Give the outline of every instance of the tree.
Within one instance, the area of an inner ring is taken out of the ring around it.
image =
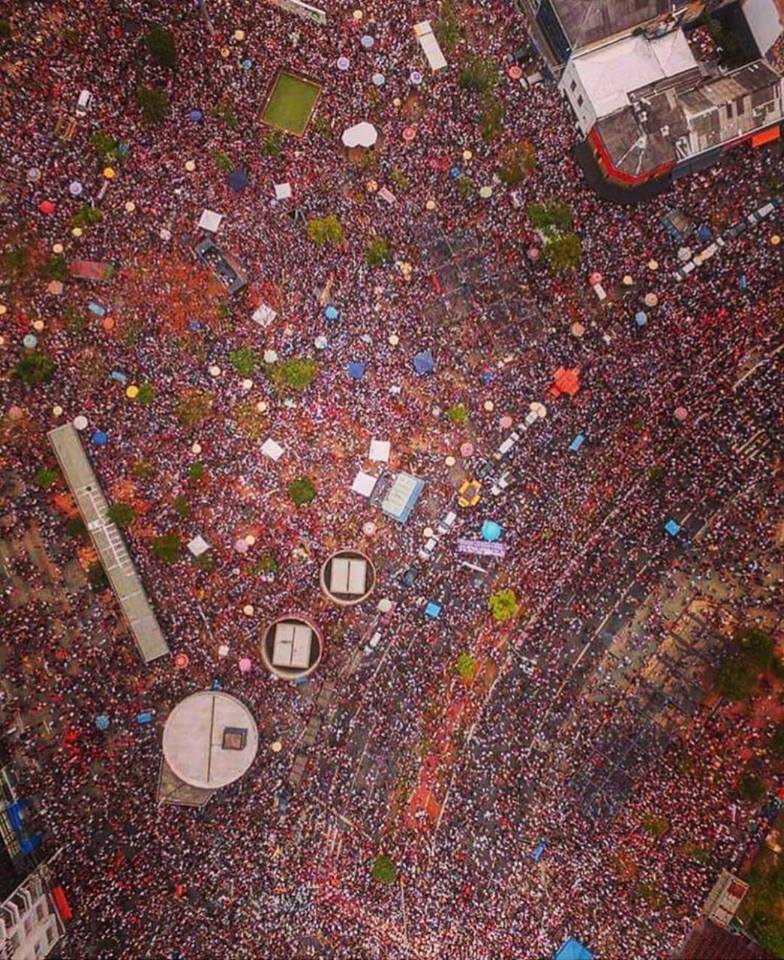
[[[293,502],[298,506],[306,504],[312,501],[316,495],[316,491],[310,479],[303,476],[292,481],[288,484],[287,491],[288,495]]]
[[[458,10],[453,0],[442,0],[438,19],[435,24],[434,32],[441,48],[448,53],[453,51],[463,37],[463,28],[459,16]]]
[[[132,505],[122,502],[118,502],[109,507],[107,514],[108,519],[119,527],[124,528],[133,524],[136,519],[136,514]]]
[[[86,540],[88,536],[87,528],[82,517],[77,515],[68,519],[66,526],[66,533],[70,536],[80,540]]]
[[[650,813],[644,813],[642,819],[642,825],[644,830],[652,836],[657,839],[665,835],[670,827],[670,822],[666,817],[660,816]]]
[[[181,518],[188,518],[191,514],[191,508],[188,500],[186,496],[182,494],[175,496],[174,505],[174,510]]]
[[[102,165],[115,164],[120,161],[120,144],[114,137],[102,131],[96,131],[91,135],[90,142],[96,154],[98,159]]]
[[[38,486],[45,490],[49,489],[57,480],[59,476],[59,472],[54,469],[43,467],[36,474],[35,481]]]
[[[739,702],[748,700],[756,688],[757,678],[757,672],[749,666],[743,657],[736,654],[728,657],[721,663],[716,678],[716,687],[721,696],[731,701]]]
[[[546,242],[543,249],[543,254],[549,265],[555,272],[566,272],[573,271],[579,263],[582,256],[582,241],[575,233],[567,233]]]
[[[100,562],[96,561],[89,566],[87,570],[87,576],[91,587],[95,592],[99,592],[109,586],[109,582],[104,569]]]
[[[137,101],[143,117],[146,122],[153,124],[161,123],[168,113],[170,104],[168,96],[162,88],[143,86],[137,90]]]
[[[516,594],[510,589],[503,589],[491,595],[489,599],[489,606],[495,620],[499,622],[504,622],[509,620],[516,616],[519,610]]]
[[[182,548],[182,543],[179,536],[176,532],[172,532],[155,538],[152,543],[153,554],[160,560],[165,563],[174,563],[179,559]]]
[[[202,422],[210,415],[214,401],[214,395],[209,391],[197,389],[190,389],[181,395],[178,401],[176,411],[177,417],[182,427],[193,428]]]
[[[84,228],[99,223],[104,218],[101,209],[85,202],[79,209],[71,218],[71,226],[74,227]]]
[[[468,57],[460,73],[459,82],[464,89],[484,94],[493,91],[499,82],[499,71],[498,64],[492,59],[473,55]]]
[[[339,245],[343,239],[343,228],[338,218],[334,215],[329,215],[319,218],[312,218],[308,221],[306,229],[308,236],[319,248],[329,243],[335,246]]]
[[[529,204],[526,209],[526,213],[529,220],[534,227],[543,231],[551,230],[563,232],[570,229],[572,225],[572,214],[568,205],[559,201],[551,200],[543,204],[537,203]]]
[[[388,242],[382,237],[376,236],[369,240],[365,247],[365,259],[369,266],[374,267],[390,259],[390,250]]]
[[[483,139],[487,142],[492,141],[501,129],[505,113],[504,102],[492,92],[488,91],[481,97],[480,128]]]
[[[139,385],[137,397],[138,402],[145,406],[151,404],[154,398],[154,390],[151,384],[147,382],[145,382]]]
[[[176,49],[173,36],[170,31],[158,24],[154,24],[144,37],[144,43],[156,63],[164,68],[172,70],[176,68]]]
[[[770,668],[774,654],[774,644],[771,638],[763,631],[757,628],[746,628],[736,635],[735,640],[738,644],[746,661],[761,672]]]
[[[771,756],[778,760],[784,759],[784,723],[777,723],[776,728],[771,736],[768,747]]]
[[[43,262],[39,268],[39,275],[43,281],[57,281],[64,282],[68,280],[69,276],[69,272],[65,258],[59,255],[49,257]]]
[[[259,358],[257,352],[251,347],[243,347],[229,352],[229,359],[232,365],[241,376],[248,378],[252,376],[257,370],[259,366]]]
[[[749,931],[757,942],[774,956],[780,957],[784,956],[784,923],[775,915],[761,911],[756,911],[749,922]]]
[[[460,424],[465,423],[468,419],[468,413],[463,403],[459,403],[451,406],[446,410],[446,414],[450,421],[456,424]]]
[[[467,652],[463,652],[458,657],[455,663],[455,669],[458,674],[464,681],[469,682],[474,676],[477,667],[475,658]]]
[[[129,325],[146,323],[148,317],[154,317],[159,332],[182,337],[189,334],[191,321],[197,317],[202,326],[215,333],[222,331],[226,323],[222,308],[226,298],[226,289],[210,269],[176,254],[158,260],[146,252],[124,265],[118,273],[115,296],[115,312],[127,329]]]
[[[392,884],[395,880],[397,876],[397,870],[390,857],[384,854],[381,854],[377,856],[372,868],[372,878],[387,884]]]
[[[191,481],[200,481],[205,475],[205,468],[204,464],[200,462],[195,462],[188,469],[188,476]]]
[[[499,178],[509,186],[514,186],[536,170],[536,155],[534,146],[530,141],[522,140],[509,145],[502,150],[499,157],[500,164],[498,172]]]
[[[265,366],[265,374],[277,389],[283,392],[293,391],[298,392],[303,392],[311,385],[317,370],[317,366],[314,360],[306,358],[297,358]]]
[[[457,188],[459,197],[464,200],[467,199],[471,192],[473,185],[470,177],[465,174],[461,174],[457,179]]]
[[[741,779],[738,788],[739,796],[743,799],[758,804],[764,797],[767,791],[765,783],[758,777],[750,773],[746,773]]]
[[[38,352],[28,352],[17,363],[12,373],[13,378],[19,380],[27,386],[38,386],[48,381],[54,372],[55,364],[51,358]]]

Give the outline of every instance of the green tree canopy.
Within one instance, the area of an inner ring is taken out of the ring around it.
[[[489,606],[494,619],[499,622],[504,622],[509,620],[516,616],[519,610],[519,606],[516,595],[512,589],[503,589],[492,594],[489,599]]]
[[[147,123],[154,124],[162,122],[168,113],[170,104],[168,96],[162,88],[146,86],[141,86],[137,92],[137,101],[143,117]]]
[[[311,218],[307,223],[306,230],[309,237],[319,248],[327,244],[331,244],[337,247],[343,240],[343,228],[338,218],[334,215],[326,215],[328,216]]]
[[[499,81],[499,68],[497,63],[490,58],[481,57],[476,55],[470,55],[466,60],[459,76],[459,83],[465,89],[483,94],[494,91]]]
[[[108,518],[119,527],[124,528],[129,526],[135,522],[136,518],[136,514],[132,505],[122,502],[118,502],[109,507],[107,514]]]
[[[13,378],[19,380],[28,386],[36,386],[47,382],[51,377],[55,368],[55,363],[50,357],[38,352],[28,352],[18,361],[12,373]]]
[[[45,490],[50,488],[55,483],[59,476],[59,472],[54,469],[43,467],[36,473],[35,481],[38,486]]]
[[[376,266],[390,259],[390,250],[388,242],[382,236],[375,236],[368,241],[365,247],[365,259],[369,266]]]
[[[384,854],[381,854],[377,856],[372,868],[372,878],[387,884],[392,884],[395,880],[397,876],[397,870],[393,862],[390,857]]]
[[[303,392],[310,386],[316,374],[317,365],[314,360],[307,358],[296,358],[268,365],[265,368],[265,374],[275,387],[284,392],[292,391],[297,392]]]
[[[454,423],[459,424],[465,423],[468,419],[468,413],[463,403],[457,403],[459,404],[454,404],[447,408],[446,413],[448,419]]]
[[[552,200],[542,203],[532,203],[527,206],[526,213],[529,220],[534,227],[541,230],[551,229],[562,232],[570,229],[572,225],[572,214],[568,205],[560,201]]]
[[[311,480],[307,477],[303,476],[292,481],[288,484],[287,491],[289,497],[297,506],[301,506],[310,502],[316,497],[316,490]]]
[[[259,356],[254,348],[250,347],[243,347],[229,352],[229,359],[232,365],[241,376],[248,378],[252,376],[258,369],[260,362]]]
[[[477,666],[475,658],[469,652],[462,652],[455,662],[455,670],[462,679],[469,682],[473,677],[476,671]]]
[[[176,48],[173,35],[169,30],[158,24],[154,24],[144,37],[144,43],[156,63],[167,69],[175,69],[177,60]]]
[[[555,272],[569,272],[574,270],[578,265],[582,256],[582,241],[575,233],[566,233],[546,242],[543,249],[544,258]]]
[[[179,536],[176,532],[171,532],[155,538],[152,543],[153,554],[160,560],[165,563],[174,563],[179,559],[182,549],[182,542]]]

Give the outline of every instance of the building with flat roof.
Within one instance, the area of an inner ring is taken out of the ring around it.
[[[258,749],[258,730],[252,713],[241,701],[223,691],[205,690],[194,693],[174,707],[165,723],[162,744],[163,759],[158,794],[159,802],[191,806],[203,806],[217,790],[241,778],[253,763]]]
[[[365,554],[356,550],[345,549],[336,551],[330,555],[321,567],[320,582],[322,590],[327,597],[339,606],[353,606],[365,600],[373,591],[376,578],[375,567]]]
[[[323,643],[320,631],[304,614],[289,614],[278,618],[267,626],[262,637],[261,646],[261,653],[264,664],[270,672],[282,679],[293,681],[307,677],[316,669],[321,658],[323,650]]]
[[[70,915],[62,888],[52,888],[49,870],[47,864],[42,864],[19,884],[0,904],[0,956],[9,960],[40,960],[50,954],[65,935],[65,921]],[[63,918],[58,909],[58,902],[67,915]]]

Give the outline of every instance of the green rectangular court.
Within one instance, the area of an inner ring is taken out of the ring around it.
[[[272,127],[302,136],[307,126],[321,92],[321,87],[314,82],[282,70],[278,74],[262,115],[263,121]]]

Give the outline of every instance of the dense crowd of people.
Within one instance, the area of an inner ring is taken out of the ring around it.
[[[56,361],[50,382],[31,388],[6,375],[3,472],[23,484],[2,504],[5,540],[35,528],[54,563],[64,568],[85,545],[67,524],[63,483],[42,491],[34,478],[53,462],[44,433],[60,423],[86,416],[84,439],[109,500],[133,503],[136,519],[125,535],[172,651],[189,657],[182,671],[168,657],[144,668],[107,592],[58,587],[60,600],[13,605],[6,619],[11,644],[3,671],[24,710],[45,706],[56,719],[56,745],[43,751],[34,727],[14,745],[40,806],[73,908],[67,956],[296,957],[548,957],[572,934],[603,956],[659,957],[681,940],[719,869],[739,850],[740,830],[727,825],[738,771],[720,758],[728,738],[754,743],[754,722],[722,713],[640,764],[624,801],[598,825],[568,798],[567,781],[611,721],[619,689],[597,710],[573,667],[582,630],[610,613],[622,577],[654,593],[668,572],[733,577],[737,613],[758,606],[782,508],[772,445],[753,461],[737,454],[753,435],[780,436],[781,256],[771,239],[780,215],[742,235],[679,284],[677,247],[660,222],[675,207],[715,234],[768,199],[776,154],[744,148],[639,206],[608,204],[588,189],[572,155],[574,131],[553,86],[521,87],[506,70],[526,31],[515,5],[486,0],[463,12],[464,35],[445,74],[411,82],[422,63],[411,25],[419,18],[400,0],[358,12],[340,3],[323,29],[266,5],[208,1],[161,12],[177,43],[177,70],[156,65],[142,41],[155,12],[138,0],[57,6],[32,2],[12,14],[4,61],[18,64],[0,100],[0,144],[7,176],[0,216],[6,244],[121,265],[103,285],[71,281],[55,295],[41,279],[20,273],[1,321],[5,376],[27,351],[22,338],[35,330],[36,349]],[[181,697],[216,680],[251,705],[262,733],[260,756],[247,776],[200,811],[156,805],[161,726],[136,724],[137,713],[152,708],[159,722]],[[216,241],[247,267],[250,293],[228,300],[214,323],[194,312],[182,330],[120,291],[173,261],[189,263],[204,208],[224,215]],[[324,631],[327,651],[315,678],[299,689],[265,675],[258,654],[259,632],[275,615],[308,610]],[[408,524],[395,525],[350,488],[374,437],[391,441],[390,467],[425,479],[427,491]],[[380,571],[376,595],[358,612],[342,612],[318,594],[319,563],[342,545],[362,546]],[[525,217],[526,204],[556,199],[569,205],[584,254],[576,272],[560,276],[528,253],[540,241]],[[259,117],[281,67],[315,79],[323,88],[304,138],[274,137]],[[489,457],[536,400],[547,407],[514,448],[509,489],[467,512],[456,508],[456,485]],[[444,240],[482,258],[471,318],[437,322],[436,249]],[[478,96],[460,86],[456,66],[471,48],[498,61],[504,125],[489,143],[478,132]],[[318,363],[308,391],[283,398],[258,364],[244,383],[229,354],[245,347]],[[277,804],[322,679],[336,683],[337,703],[310,754],[308,775],[282,815]],[[455,537],[475,538],[488,517],[502,523],[507,554],[484,578],[458,564]],[[541,330],[519,321],[495,328],[480,304],[511,281],[533,299]],[[366,170],[346,159],[339,134],[364,119],[384,134],[379,154]],[[710,503],[710,532],[682,559],[663,523]],[[162,564],[152,540],[174,529],[184,544],[199,533],[211,545],[206,561]],[[502,148],[533,143],[537,169],[511,190],[497,179]],[[417,559],[423,528],[454,508],[460,517],[427,565]],[[162,124],[144,123],[135,97],[139,85],[165,88],[171,105]],[[512,587],[522,607],[512,628],[495,626],[488,612],[488,593]],[[302,221],[332,213],[341,221],[344,242],[316,248]],[[467,650],[487,668],[488,684],[463,689],[452,679],[454,659]],[[431,760],[439,772],[429,783],[439,814],[410,810],[409,798]],[[57,118],[72,116],[80,90],[90,89],[95,103],[68,140],[54,132]],[[576,741],[532,750],[546,720],[552,729],[578,715]],[[99,131],[125,146],[108,179],[90,137]],[[200,423],[183,423],[180,399],[197,390],[212,406]],[[574,399],[551,395],[554,372],[579,368],[580,388]],[[370,876],[378,852],[391,855],[402,881],[390,888]],[[317,498],[297,509],[285,494],[289,481],[311,477]],[[651,809],[668,819],[671,831],[658,843],[639,826]],[[34,590],[47,588],[46,573],[16,559],[13,571]],[[390,262],[370,267],[364,249],[374,235],[387,240]],[[71,218],[88,202],[103,215],[74,237]],[[250,319],[261,298],[279,314],[265,330]],[[353,662],[372,628],[383,631],[378,653]],[[251,181],[240,193],[227,184],[225,158]],[[429,349],[436,364],[432,375],[417,375],[412,357]],[[151,385],[151,403],[129,400],[125,383]],[[383,774],[385,789],[357,776],[359,760]],[[633,320],[648,292],[659,298],[642,328]],[[598,271],[611,296],[600,305],[588,281]],[[258,452],[266,436],[285,448],[278,462]],[[463,723],[449,744],[442,733],[453,707]],[[646,626],[647,642],[668,629],[658,613]],[[710,850],[705,862],[682,855],[685,844]],[[462,403],[469,420],[453,424],[445,412]],[[368,180],[395,193],[393,205],[378,199]],[[274,201],[274,185],[290,182],[292,199]],[[440,619],[422,616],[427,599],[441,603]],[[419,577],[407,588],[398,575],[413,564]],[[548,846],[539,866],[530,852],[542,838]],[[588,439],[576,455],[567,446],[579,431]],[[367,365],[360,380],[346,372],[352,360]],[[393,600],[392,612],[375,615],[379,597]],[[89,311],[95,301],[114,324]]]

